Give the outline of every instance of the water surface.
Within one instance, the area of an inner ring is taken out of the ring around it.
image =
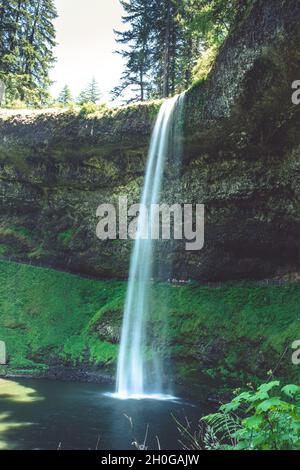
[[[111,390],[105,385],[44,380],[20,379],[6,381],[0,380],[0,449],[93,449],[97,448],[105,450],[121,450],[132,449],[131,444],[135,438],[142,444],[148,424],[149,430],[147,442],[149,449],[158,449],[156,435],[160,442],[161,448],[165,450],[172,450],[181,449],[178,441],[180,437],[174,421],[171,415],[173,413],[183,421],[187,416],[195,425],[200,417],[207,412],[202,406],[182,401],[138,400],[118,400],[107,395]],[[132,431],[128,417],[132,419],[134,430]]]

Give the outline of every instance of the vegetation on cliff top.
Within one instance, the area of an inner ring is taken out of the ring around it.
[[[128,101],[138,101],[171,96],[188,87],[195,77],[193,69],[200,56],[200,62],[196,69],[196,78],[198,78],[202,54],[206,55],[208,49],[214,46],[219,47],[230,32],[238,16],[253,3],[253,0],[242,1],[236,0],[229,2],[222,0],[134,0],[127,2],[120,0],[123,10],[122,21],[128,27],[116,33],[117,42],[122,44],[118,51],[125,59],[125,67],[119,85],[114,88],[113,95],[117,96],[128,90],[130,97]],[[0,6],[0,40],[1,46],[0,77],[6,85],[5,105],[11,107],[45,107],[55,103],[49,92],[50,81],[49,73],[55,61],[54,52],[56,32],[54,23],[57,13],[54,0],[42,0],[38,2],[31,0],[18,1],[14,0],[8,1],[4,0]],[[98,102],[100,95],[95,89],[95,79],[91,85],[93,89],[92,98],[87,95],[87,90],[83,91],[78,98],[79,103]],[[58,102],[68,106],[73,100],[71,91],[66,84],[58,97]]]

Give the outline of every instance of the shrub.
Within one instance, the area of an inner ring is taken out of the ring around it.
[[[18,99],[11,101],[7,103],[6,107],[10,109],[24,109],[28,108],[27,104],[25,102]]]
[[[259,386],[257,390],[251,389],[239,394],[230,402],[221,406],[218,412],[207,416],[201,419],[199,427],[200,431],[193,433],[189,428],[177,422],[178,428],[185,441],[184,448],[205,448],[211,450],[300,450],[300,386],[290,384],[280,388],[280,381],[273,381]]]
[[[80,115],[85,116],[91,114],[97,113],[104,114],[108,109],[105,103],[100,104],[96,104],[92,102],[88,102],[83,104],[82,103],[80,110]]]

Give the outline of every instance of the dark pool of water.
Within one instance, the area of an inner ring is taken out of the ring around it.
[[[111,391],[106,385],[26,379],[18,379],[11,381],[0,381],[0,449],[56,449],[60,447],[64,449],[93,449],[97,448],[104,450],[121,450],[132,449],[131,443],[136,437],[139,442],[143,442],[146,430],[149,424],[147,444],[149,449],[157,449],[157,435],[160,442],[161,448],[165,450],[172,450],[181,449],[178,441],[180,437],[172,415],[173,414],[183,422],[186,416],[196,427],[198,420],[208,411],[205,406],[180,400],[176,402],[168,401],[144,400],[117,400],[104,394]],[[128,417],[132,418],[134,429],[132,432]]]

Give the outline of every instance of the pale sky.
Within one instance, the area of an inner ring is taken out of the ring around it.
[[[50,89],[55,98],[66,83],[69,85],[75,98],[93,77],[97,79],[102,95],[102,101],[110,101],[109,91],[118,84],[123,68],[123,62],[121,57],[113,52],[118,46],[115,41],[113,29],[123,29],[124,27],[121,22],[122,8],[118,0],[55,0],[59,17],[55,22],[58,46],[54,50],[57,61],[50,74],[51,79],[55,82]]]

